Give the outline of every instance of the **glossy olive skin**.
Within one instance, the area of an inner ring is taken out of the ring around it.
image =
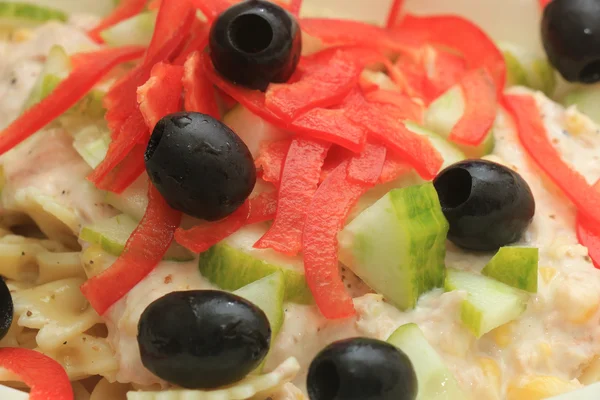
[[[216,70],[227,79],[250,89],[265,90],[270,83],[284,83],[291,77],[295,70],[300,58],[302,44],[301,39],[301,31],[295,18],[285,10],[277,5],[268,1],[258,0],[247,0],[239,3],[229,8],[216,19],[211,28],[209,39],[210,55]]]
[[[550,61],[566,80],[573,82],[592,83],[600,81],[600,3],[596,0],[553,0],[544,10],[541,28],[543,43],[546,53]]]
[[[138,327],[139,331],[137,338],[143,364],[149,370],[159,377],[169,382],[186,388],[197,389],[209,389],[234,383],[242,379],[259,365],[269,350],[271,331],[267,317],[258,307],[240,297],[227,292],[208,290],[171,292],[150,304],[142,314]]]
[[[168,115],[161,119],[154,129],[145,154],[146,169],[153,183],[171,207],[194,217],[211,221],[222,219],[232,213],[243,204],[252,191],[256,182],[256,170],[252,156],[247,146],[234,132],[221,122],[207,115],[196,113],[182,112]]]
[[[307,382],[307,390],[311,400],[414,400],[417,395],[418,387],[417,378],[412,363],[404,352],[385,342],[374,339],[364,338],[353,338],[332,343],[320,352],[312,362],[309,368]]]
[[[0,341],[7,334],[10,327],[12,323],[14,307],[12,297],[10,291],[2,277],[0,277]]]
[[[439,173],[434,182],[444,214],[450,225],[448,239],[463,249],[485,251],[494,250],[519,240],[533,218],[535,211],[535,201],[528,184],[519,174],[502,165],[484,160],[466,160],[451,165]]]

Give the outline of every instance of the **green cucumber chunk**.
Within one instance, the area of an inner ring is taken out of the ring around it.
[[[438,197],[432,183],[392,190],[373,205],[362,212],[339,233],[340,260],[375,291],[381,294],[394,305],[403,310],[414,308],[420,295],[444,284],[445,270],[446,238],[449,226],[442,212]]]
[[[461,118],[464,112],[465,107],[463,94],[459,86],[455,85],[431,103],[425,113],[425,127],[441,136],[442,138],[447,139],[455,125]],[[452,143],[469,158],[478,158],[491,153],[494,147],[493,129],[491,129],[482,143],[477,146],[468,146]]]
[[[131,217],[125,214],[121,214],[111,218],[99,221],[93,224],[83,227],[79,235],[79,239],[83,241],[101,246],[102,249],[110,254],[117,256],[121,255],[124,250],[127,241],[139,223]],[[167,260],[183,262],[195,259],[192,254],[181,246],[173,244],[165,256]]]
[[[531,247],[501,247],[498,251],[487,265],[482,269],[482,274],[491,278],[495,279],[512,287],[533,293],[537,293],[538,281],[538,261],[539,249]]]
[[[110,143],[110,132],[106,128],[95,125],[86,125],[81,129],[73,133],[73,146],[78,153],[91,168],[97,167],[105,157]]]
[[[262,224],[255,224],[243,228],[207,251],[199,255],[199,267],[201,274],[222,289],[233,291],[279,271],[283,273],[285,282],[285,300],[309,305],[313,302],[312,295],[307,285],[304,274],[303,262],[300,257],[287,257],[269,249],[255,249],[253,246],[267,230]]]
[[[26,110],[43,99],[49,92],[49,87],[51,86],[55,87],[61,80],[68,76],[72,67],[69,55],[66,52],[62,46],[53,46],[50,50],[46,58],[46,61],[40,74],[34,85],[30,94],[24,105]]]
[[[387,342],[395,346],[407,354],[413,365],[417,376],[418,386],[418,394],[416,400],[463,400],[467,398],[457,381],[445,364],[442,358],[428,342],[419,327],[413,323],[409,323],[401,326],[388,338]]]
[[[445,286],[446,291],[463,290],[468,294],[461,306],[461,319],[464,325],[478,338],[486,333],[519,317],[526,310],[528,297],[526,293],[488,277],[468,272],[448,268]]]
[[[54,8],[23,2],[12,2],[0,1],[0,26],[17,27],[28,27],[38,25],[50,21],[66,22],[69,16],[64,12]]]
[[[147,192],[148,186],[146,177],[140,177],[125,190],[120,195],[112,192],[107,192],[105,201],[116,209],[134,218],[135,220],[140,221],[144,215],[148,202]]]
[[[271,329],[271,344],[273,344],[284,322],[285,277],[282,271],[278,271],[273,274],[249,284],[233,292],[235,294],[253,303],[264,312],[268,319]],[[257,372],[261,372],[268,355],[259,367]]]
[[[452,164],[466,159],[466,156],[458,147],[439,135],[431,131],[412,122],[406,122],[405,125],[411,132],[428,137],[433,146],[437,149],[444,161],[440,170],[441,170]]]
[[[511,43],[498,43],[504,57],[507,71],[507,85],[512,86],[525,86],[535,90],[541,91],[548,96],[553,95],[557,83],[555,71],[548,60],[531,53],[518,46]]]
[[[596,124],[600,124],[600,107],[597,106],[600,104],[600,86],[596,85],[588,86],[572,90],[563,98],[562,103],[565,107],[576,106],[577,110],[591,118]]]
[[[110,46],[120,46],[135,45],[146,46],[150,43],[154,30],[157,14],[153,11],[146,11],[123,21],[105,30],[100,33],[101,38]]]

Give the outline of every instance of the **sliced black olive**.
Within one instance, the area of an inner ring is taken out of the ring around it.
[[[173,292],[151,303],[143,313],[139,322],[138,343],[143,364],[149,370],[159,377],[169,382],[186,388],[199,389],[209,389],[234,383],[242,379],[259,365],[268,352],[271,334],[269,322],[263,311],[251,303],[231,293],[211,290]]]
[[[2,277],[0,277],[0,340],[7,334],[10,327],[12,323],[13,317],[13,309],[14,309],[12,297],[10,291]]]
[[[592,83],[600,81],[600,2],[596,0],[553,0],[544,10],[541,28],[544,48],[550,61],[566,80],[573,82]]]
[[[251,89],[265,90],[270,83],[284,83],[293,75],[299,60],[301,51],[301,31],[294,17],[282,8],[272,2],[260,0],[248,0],[239,3],[229,8],[216,19],[211,27],[209,44],[211,52],[211,58],[216,70],[227,79]]]
[[[246,145],[234,132],[221,122],[205,114],[184,112],[168,115],[161,119],[154,129],[145,154],[146,168],[150,178],[170,206],[194,217],[211,221],[221,219],[232,213],[248,198],[254,187],[256,180],[256,170],[252,156]]]
[[[378,340],[366,338],[353,338],[332,343],[320,352],[312,362],[309,368],[307,380],[308,393],[311,400],[415,400],[418,389],[417,378],[412,363],[406,354],[388,343]]]
[[[443,212],[450,225],[448,239],[458,246],[469,250],[494,250],[519,240],[533,218],[535,211],[535,203],[533,195],[526,181],[517,173],[503,165],[483,160],[466,160],[454,164],[441,171],[434,181],[434,185],[438,194]]]

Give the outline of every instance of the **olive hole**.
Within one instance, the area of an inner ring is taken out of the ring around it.
[[[434,184],[439,196],[441,204],[443,208],[455,208],[467,201],[471,194],[472,181],[471,176],[467,170],[460,168],[455,168],[445,172],[437,178]]]
[[[336,397],[340,387],[340,380],[337,369],[334,363],[330,361],[325,361],[318,365],[315,371],[316,383],[312,388],[316,393],[316,398],[323,399],[332,399]]]
[[[259,15],[255,14],[243,14],[238,17],[231,23],[230,30],[230,39],[235,47],[244,52],[249,53],[258,53],[268,48],[273,39],[273,31],[270,23],[265,19]]]
[[[579,80],[585,83],[594,83],[600,81],[600,60],[595,60],[587,65],[581,70]]]

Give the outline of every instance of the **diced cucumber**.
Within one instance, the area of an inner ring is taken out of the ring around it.
[[[120,194],[116,194],[112,192],[107,192],[105,200],[106,202],[118,210],[134,218],[135,220],[140,221],[144,215],[148,202],[147,192],[148,188],[147,180],[145,176],[139,178],[124,191]]]
[[[567,107],[575,105],[579,111],[592,119],[596,124],[600,124],[600,107],[597,106],[600,104],[600,85],[592,85],[574,89],[575,90],[570,91],[562,100],[562,104]]]
[[[25,103],[25,109],[27,109],[41,100],[49,93],[49,86],[54,85],[53,88],[57,86],[56,79],[59,82],[69,74],[72,68],[70,58],[62,46],[53,46],[48,55],[42,71],[34,85],[34,86],[28,98]]]
[[[77,132],[73,133],[73,146],[78,153],[91,168],[94,168],[101,163],[107,153],[110,140],[110,135],[109,131],[93,124],[85,127]]]
[[[467,297],[463,302],[461,308],[461,320],[465,325],[476,337],[480,337],[486,333],[519,317],[525,310],[527,306],[527,294],[524,292],[488,277],[468,272],[451,269],[448,269],[445,285],[446,291],[462,290],[467,292]]]
[[[269,249],[257,249],[252,247],[266,231],[266,227],[256,224],[243,228],[199,256],[199,264],[200,272],[213,283],[225,290],[235,290],[279,271],[283,273],[285,280],[285,300],[301,303],[312,303],[312,296],[305,279],[302,259],[298,257],[287,257]]]
[[[447,367],[441,357],[431,345],[427,341],[419,327],[413,323],[409,323],[401,326],[394,331],[387,341],[407,354],[413,365],[417,376],[418,386],[417,400],[464,400],[468,398],[461,388],[453,375]]]
[[[271,141],[275,141],[289,137],[289,134],[273,126],[241,105],[237,105],[223,117],[223,122],[239,136],[248,147],[255,160],[258,157],[260,149],[262,143]]]
[[[463,115],[465,106],[462,91],[459,86],[453,86],[430,104],[425,114],[425,127],[440,135],[444,140],[448,138],[453,128]],[[483,142],[478,147],[455,144],[467,157],[474,158],[478,158],[493,152],[494,144],[493,130],[490,130]]]
[[[94,224],[83,227],[79,235],[80,240],[93,244],[100,245],[104,250],[110,254],[118,256],[123,252],[127,241],[139,223],[127,215],[121,214],[114,217],[94,223]],[[165,256],[165,259],[175,261],[190,261],[194,259],[193,255],[181,246],[173,244]]]
[[[555,90],[557,81],[554,69],[547,59],[542,58],[519,47],[511,43],[499,43],[499,46],[503,53],[505,60],[507,71],[507,84],[511,86],[518,85],[527,87],[544,92],[547,96],[551,96]]]
[[[482,271],[483,275],[488,276],[510,286],[533,293],[537,293],[538,279],[538,249],[531,247],[501,247],[498,251]]]
[[[69,16],[64,12],[57,9],[24,2],[0,1],[0,26],[17,27],[29,27],[41,24],[50,21],[55,21],[66,22]]]
[[[135,45],[148,46],[152,37],[156,20],[156,12],[152,11],[147,11],[125,20],[101,32],[100,35],[105,42],[111,46],[118,46]]]
[[[273,274],[254,282],[235,291],[234,294],[244,298],[251,302],[261,309],[265,314],[269,321],[271,329],[271,342],[272,344],[280,331],[284,321],[285,278],[283,272],[278,271]],[[264,364],[264,360],[258,369],[259,372],[262,371]]]
[[[440,169],[443,169],[452,164],[466,159],[465,154],[457,147],[439,135],[431,131],[412,122],[406,122],[405,126],[412,132],[420,135],[427,136],[432,144],[438,151],[445,161]]]
[[[449,226],[442,212],[437,193],[431,183],[393,190],[360,214],[339,233],[340,260],[367,284],[393,304],[403,310],[414,308],[420,295],[434,288],[443,286],[445,275],[445,266],[444,261],[446,250],[445,243]]]
[[[68,14],[79,13],[84,13],[90,15],[105,16],[114,9],[115,5],[114,0],[93,0],[89,1],[75,0],[21,0],[29,3],[33,3],[41,7],[45,7],[60,10]]]

